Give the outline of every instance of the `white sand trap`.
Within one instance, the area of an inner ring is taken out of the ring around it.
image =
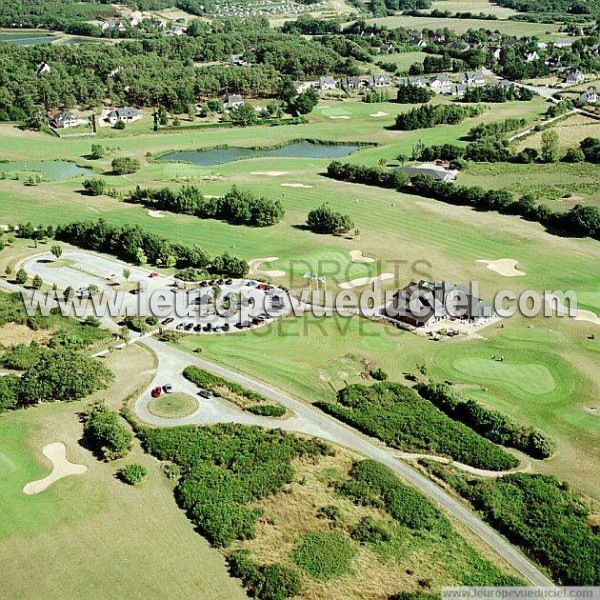
[[[388,113],[380,111],[379,111],[376,113],[371,114],[368,116],[378,118],[380,117],[387,116],[390,114]]]
[[[364,256],[362,251],[358,250],[353,250],[349,252],[353,263],[371,263],[376,262],[374,258]]]
[[[393,279],[394,275],[393,273],[382,273],[381,275],[373,277],[367,277],[359,278],[346,282],[338,284],[338,287],[342,289],[351,289],[363,286],[368,285],[377,281],[382,281],[386,280]]]
[[[481,259],[476,261],[480,263],[486,264],[487,268],[503,276],[508,277],[525,276],[526,273],[516,268],[518,261],[511,259],[501,259],[493,261]]]
[[[157,210],[148,209],[147,212],[147,213],[150,217],[157,218],[162,218],[165,216],[164,215],[161,211]]]
[[[299,188],[303,188],[308,189],[313,187],[312,185],[308,185],[300,183],[282,183],[281,186],[282,187]]]
[[[286,271],[278,270],[265,270],[259,269],[262,263],[265,263],[277,261],[280,257],[274,257],[260,258],[249,261],[249,273],[259,276],[263,275],[269,277],[283,277],[286,275]]]
[[[34,495],[43,491],[55,482],[65,477],[72,475],[79,475],[87,471],[87,466],[73,463],[68,460],[67,455],[67,449],[65,444],[61,442],[56,442],[47,445],[43,448],[42,452],[52,463],[53,468],[51,473],[43,479],[31,482],[25,485],[23,492],[28,495]]]
[[[571,318],[575,320],[588,322],[600,326],[600,317],[592,311],[577,309],[577,314]],[[553,294],[548,294],[545,298],[546,302],[551,305],[554,306],[565,315],[569,316],[568,308],[563,304],[560,298]]]
[[[351,118],[350,116],[342,115],[332,115],[328,118],[333,119],[341,119],[346,120]]]
[[[263,172],[251,172],[251,175],[267,176],[272,177],[276,177],[289,174],[288,172],[282,171],[265,171]]]

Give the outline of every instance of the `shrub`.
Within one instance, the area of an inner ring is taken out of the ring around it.
[[[95,196],[101,195],[105,192],[106,188],[106,184],[105,180],[98,178],[88,179],[84,180],[83,185],[84,189],[88,195]]]
[[[15,276],[15,280],[17,284],[22,285],[26,283],[28,279],[28,275],[26,271],[22,268],[20,268],[17,272]]]
[[[332,210],[326,203],[308,213],[306,222],[308,227],[313,231],[319,233],[325,233],[340,234],[345,233],[354,228],[354,224],[349,216]]]
[[[0,377],[0,413],[7,410],[12,410],[18,408],[18,396],[20,380],[18,376],[12,375],[7,375]]]
[[[383,381],[387,380],[389,376],[387,372],[380,368],[378,368],[370,370],[369,375],[374,379],[379,381]]]
[[[319,508],[316,514],[317,518],[329,520],[337,522],[341,519],[341,512],[338,506],[332,505],[327,505]]]
[[[96,402],[87,412],[84,417],[84,440],[102,457],[108,461],[123,457],[128,453],[134,435],[129,431],[117,413],[112,411],[105,405]]]
[[[259,405],[252,406],[247,409],[251,413],[262,416],[275,417],[280,417],[286,414],[286,408],[280,405],[266,404],[257,404]]]
[[[350,532],[352,538],[361,543],[379,543],[389,541],[392,536],[389,528],[385,523],[376,520],[371,517],[367,516],[361,519],[358,523],[351,527]]]
[[[400,103],[417,103],[424,104],[430,101],[434,94],[429,88],[423,88],[409,84],[407,85],[400,85],[397,95],[397,101]]]
[[[294,563],[312,577],[320,581],[325,581],[348,574],[352,569],[352,562],[356,553],[355,548],[345,535],[337,532],[322,532],[314,531],[306,534],[295,547],[291,556]]]
[[[113,172],[117,175],[121,175],[130,174],[134,173],[139,170],[140,166],[139,160],[129,157],[114,158],[111,164]]]
[[[120,468],[117,472],[119,478],[124,482],[130,485],[137,485],[146,477],[147,473],[147,468],[137,463],[133,463]]]

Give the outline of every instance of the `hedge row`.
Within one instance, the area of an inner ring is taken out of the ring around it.
[[[376,437],[392,447],[405,451],[448,456],[457,461],[479,468],[493,470],[504,470],[516,467],[519,463],[517,459],[481,436],[465,425],[450,418],[411,389],[397,383],[381,382],[371,386],[351,385],[339,391],[337,395],[337,402],[322,402],[317,405],[330,414],[369,435]]]
[[[521,425],[500,412],[486,408],[472,399],[464,399],[460,393],[455,391],[447,384],[431,381],[427,383],[419,383],[416,388],[420,395],[428,400],[450,417],[463,423],[494,443],[515,448],[537,459],[549,458],[554,450],[553,442],[535,429]]]

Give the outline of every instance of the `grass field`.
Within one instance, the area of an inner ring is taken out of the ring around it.
[[[195,412],[198,407],[198,401],[190,395],[182,393],[173,393],[169,394],[164,394],[158,398],[153,399],[148,403],[148,408],[151,413],[160,417],[173,418],[177,418],[187,416]]]
[[[366,22],[391,28],[404,27],[419,30],[426,28],[434,30],[446,27],[459,34],[464,33],[470,29],[482,29],[496,31],[506,35],[522,36],[535,35],[545,40],[557,37],[560,25],[556,24],[533,23],[518,21],[500,20],[463,19],[453,18],[415,17],[402,15],[402,16],[381,17],[367,20]],[[439,8],[443,10],[447,3],[443,1],[444,7]]]
[[[415,51],[417,52],[406,52],[389,54],[379,57],[382,62],[395,64],[402,71],[408,71],[409,67],[414,63],[420,63],[422,64],[427,55],[427,53]]]
[[[580,114],[575,114],[553,126],[551,131],[555,131],[559,137],[559,148],[562,152],[571,147],[578,147],[580,141],[587,137],[592,137],[596,138],[600,137],[600,121]],[[536,132],[532,135],[524,138],[515,142],[517,150],[521,150],[526,147],[531,147],[539,150],[541,147],[541,142],[542,132]]]
[[[28,599],[45,598],[172,598],[211,597],[216,588],[220,597],[229,599],[246,598],[236,581],[229,577],[222,557],[195,533],[182,512],[177,509],[172,496],[172,488],[154,460],[136,447],[126,459],[107,464],[101,463],[79,444],[82,429],[77,414],[87,402],[57,403],[0,415],[0,494],[2,498],[2,510],[0,514],[0,562],[4,567],[2,588],[4,597]],[[152,356],[138,347],[132,347],[108,357],[107,364],[116,372],[117,380],[106,393],[113,407],[119,407],[122,400],[142,383],[145,371],[153,367]],[[36,496],[27,496],[21,491],[25,483],[45,476],[50,470],[41,452],[44,445],[61,440],[67,445],[69,458],[89,468],[83,475],[63,479]],[[115,476],[116,469],[133,460],[147,466],[148,476],[142,485],[135,488],[122,484]]]
[[[505,19],[517,13],[512,9],[500,6],[488,0],[440,0],[432,2],[431,10],[435,9],[440,10],[450,11],[455,13],[460,12],[465,12],[491,14],[498,16],[501,19]]]

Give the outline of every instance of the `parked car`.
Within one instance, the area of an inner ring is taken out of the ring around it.
[[[194,327],[194,331],[198,332],[202,331],[202,325],[203,324],[199,323]]]
[[[173,322],[174,320],[174,318],[170,317],[166,318],[160,323],[163,325],[167,325]]]
[[[133,295],[138,295],[140,293],[139,288],[135,288],[129,291],[129,293]]]
[[[230,331],[230,325],[229,323],[225,323],[223,326],[223,331],[226,332]]]
[[[189,331],[193,329],[194,325],[193,322],[189,322],[188,324],[187,322],[184,328],[185,331]]]
[[[148,277],[151,278],[155,278],[159,276],[159,273],[155,272],[151,272]]]
[[[233,281],[232,279],[227,279],[226,281],[225,279],[225,284],[228,285],[232,285]]]
[[[164,392],[167,393],[167,394],[172,392],[173,388],[172,389],[172,384],[165,384],[162,389],[163,389]]]
[[[203,398],[210,399],[212,396],[210,392],[206,390],[200,390],[198,393],[199,396]]]
[[[159,386],[157,386],[151,391],[151,395],[153,398],[157,398],[161,396],[162,390],[163,389]]]

